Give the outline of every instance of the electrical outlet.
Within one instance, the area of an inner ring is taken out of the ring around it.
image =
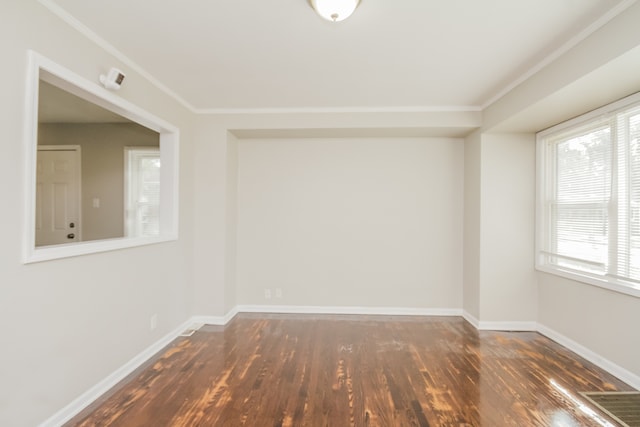
[[[276,298],[282,298],[282,289],[280,288],[276,288],[275,293]]]
[[[158,316],[157,314],[153,314],[150,318],[150,330],[152,331],[156,329],[157,328],[158,320]]]
[[[271,289],[265,289],[264,291],[264,295],[265,299],[271,299],[272,295],[271,293]]]

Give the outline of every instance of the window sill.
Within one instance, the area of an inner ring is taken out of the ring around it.
[[[26,264],[78,256],[129,248],[154,244],[177,240],[177,236],[172,234],[154,237],[124,238],[91,241],[49,246],[37,247],[25,254],[24,262]]]
[[[548,266],[546,265],[537,265],[536,270],[558,276],[601,288],[620,293],[638,298],[640,298],[640,285],[635,284],[612,278],[605,278],[593,276],[571,270]]]

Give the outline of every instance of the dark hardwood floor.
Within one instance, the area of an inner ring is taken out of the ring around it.
[[[72,426],[253,426],[540,426],[617,426],[615,422],[588,404],[578,393],[584,391],[633,390],[629,386],[554,342],[537,333],[478,331],[460,317],[417,317],[239,314],[225,327],[205,326],[190,337],[179,338],[140,369],[68,423]]]

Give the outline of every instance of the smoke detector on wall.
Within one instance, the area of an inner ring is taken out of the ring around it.
[[[100,81],[106,89],[113,90],[118,90],[121,86],[125,77],[125,74],[117,68],[112,67],[109,71],[107,75],[100,75]]]

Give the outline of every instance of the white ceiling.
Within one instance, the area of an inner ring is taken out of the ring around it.
[[[561,49],[582,38],[614,15],[628,0],[363,0],[353,16],[338,24],[318,18],[306,0],[145,0],[112,0],[99,2],[82,0],[42,0],[44,4],[60,8],[114,47],[192,108],[203,111],[262,110],[414,110],[481,109]]]

